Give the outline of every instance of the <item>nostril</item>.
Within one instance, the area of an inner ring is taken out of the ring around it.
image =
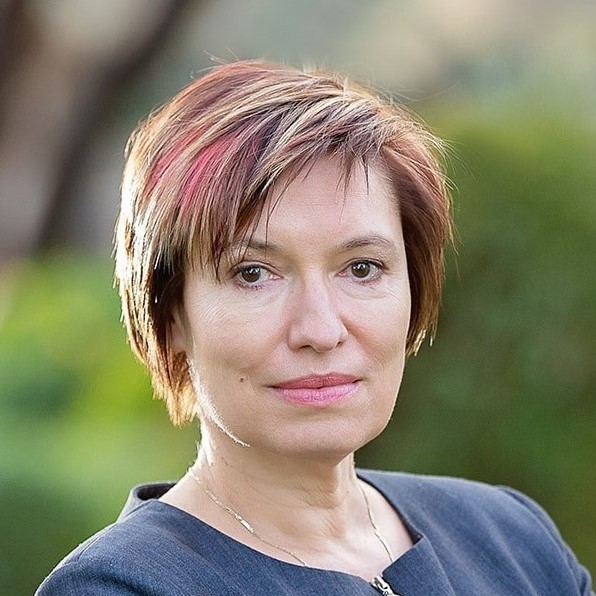
[[[321,353],[331,351],[344,341],[348,335],[341,311],[340,305],[332,287],[322,274],[315,280],[303,281],[295,287],[291,303],[287,305],[290,319],[289,334],[289,344],[292,349],[299,349],[307,347]]]

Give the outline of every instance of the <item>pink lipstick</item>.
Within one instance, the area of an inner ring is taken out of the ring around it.
[[[312,375],[289,380],[274,385],[273,389],[278,396],[287,401],[302,405],[326,405],[337,402],[348,397],[358,389],[360,379],[352,375],[337,373],[329,373],[322,375]]]

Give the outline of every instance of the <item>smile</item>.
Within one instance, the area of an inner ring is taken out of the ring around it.
[[[318,406],[331,404],[347,398],[357,390],[360,384],[360,379],[354,376],[337,373],[331,373],[323,375],[313,375],[285,381],[277,384],[272,387],[276,395],[286,401],[302,405]]]

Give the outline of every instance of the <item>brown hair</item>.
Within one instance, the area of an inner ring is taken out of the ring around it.
[[[408,355],[417,350],[426,333],[435,333],[444,274],[444,248],[451,236],[450,202],[438,158],[442,145],[407,110],[337,76],[318,72],[307,72],[276,64],[252,61],[219,66],[192,83],[138,126],[128,141],[122,187],[122,205],[116,232],[116,277],[122,301],[123,317],[133,351],[150,372],[156,393],[165,400],[173,423],[179,424],[194,417],[196,400],[184,354],[174,354],[169,345],[168,332],[172,307],[180,300],[186,270],[195,265],[212,267],[216,273],[223,253],[235,240],[250,233],[258,221],[270,189],[283,172],[291,176],[320,157],[332,155],[340,159],[347,178],[357,160],[366,166],[373,160],[381,160],[391,178],[402,221],[412,299],[412,308],[406,347]]]

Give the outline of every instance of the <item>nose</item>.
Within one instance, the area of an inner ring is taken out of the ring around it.
[[[310,348],[319,353],[329,352],[345,341],[349,335],[341,314],[337,298],[328,282],[321,280],[302,281],[293,291],[293,299],[289,305],[290,313],[290,321],[288,341],[291,349]]]

